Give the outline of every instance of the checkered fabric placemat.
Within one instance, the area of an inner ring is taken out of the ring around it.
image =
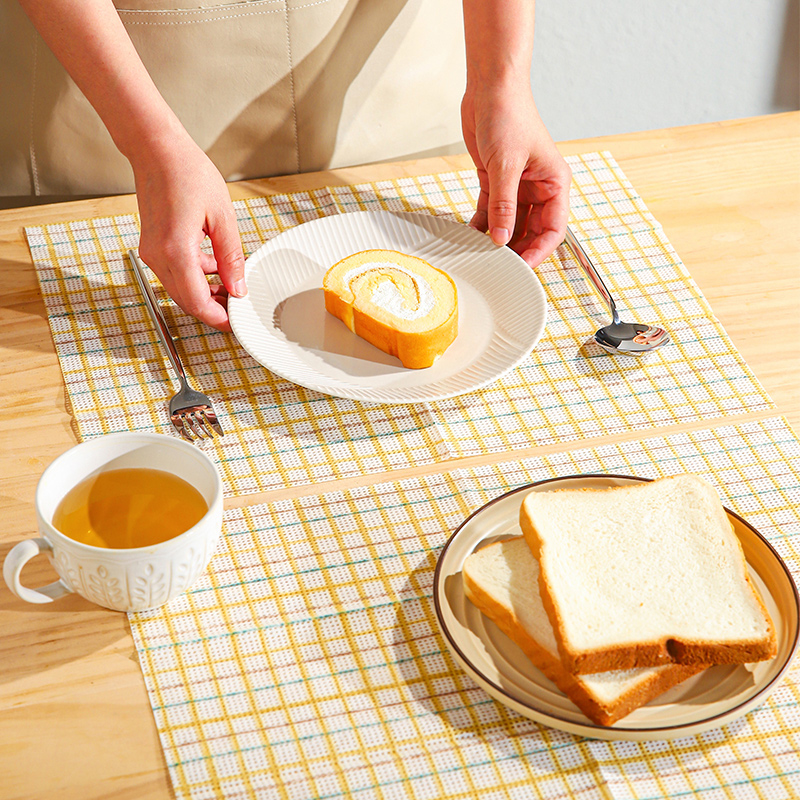
[[[563,246],[537,270],[548,298],[548,322],[544,338],[521,366],[485,390],[432,404],[377,406],[323,396],[282,380],[250,358],[231,336],[215,332],[183,314],[155,285],[190,375],[213,399],[228,435],[207,445],[221,467],[227,495],[241,495],[286,486],[435,462],[458,456],[507,450],[772,408],[771,401],[740,357],[658,225],[608,152],[569,158],[573,170],[572,225],[602,269],[611,290],[629,317],[666,326],[676,343],[642,360],[607,356],[588,338],[608,317],[571,255]],[[82,438],[123,430],[171,431],[166,404],[175,387],[168,365],[123,254],[138,243],[137,219],[132,215],[26,228],[72,410]],[[325,215],[372,209],[423,211],[466,222],[472,215],[478,188],[475,172],[464,171],[239,201],[235,205],[245,250],[249,254],[271,237],[296,224]]]
[[[630,743],[585,740],[538,725],[491,699],[453,662],[436,624],[431,588],[438,552],[463,519],[487,500],[531,481],[588,471],[660,476],[692,471],[714,482],[726,504],[761,530],[797,576],[800,572],[800,443],[782,419],[772,419],[517,461],[227,511],[222,543],[207,572],[189,592],[161,609],[129,616],[174,790],[178,798],[370,798],[638,798],[694,796],[705,798],[786,798],[800,795],[800,675],[792,669],[764,705],[724,728],[669,742]]]

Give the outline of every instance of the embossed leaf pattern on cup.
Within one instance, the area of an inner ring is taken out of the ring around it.
[[[135,577],[131,591],[133,605],[138,608],[148,608],[161,605],[169,599],[169,581],[164,571],[158,571],[154,564],[150,563],[146,565],[140,574]]]
[[[55,566],[60,578],[73,592],[79,593],[81,589],[81,582],[78,569],[73,563],[69,555],[63,551],[57,551],[55,558]]]
[[[92,601],[107,607],[120,607],[124,605],[124,597],[119,578],[111,576],[108,569],[102,565],[97,568],[96,573],[87,573],[85,580],[88,596]]]
[[[144,609],[162,605],[170,599],[188,589],[202,572],[206,562],[206,550],[202,547],[191,547],[177,563],[159,566],[151,562],[140,568],[129,568],[127,579],[122,575],[115,576],[106,566],[99,565],[93,570],[79,566],[68,552],[60,551],[53,557],[60,579],[75,592],[100,605],[111,608],[123,609],[127,608]]]
[[[175,565],[174,579],[173,584],[173,594],[185,591],[198,576],[203,569],[205,558],[205,552],[202,548],[198,550],[194,548],[190,548],[186,555],[186,559]]]

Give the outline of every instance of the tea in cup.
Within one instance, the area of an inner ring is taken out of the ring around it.
[[[218,542],[222,527],[222,483],[213,461],[195,445],[165,435],[149,433],[121,433],[102,436],[71,448],[46,467],[37,486],[35,502],[40,537],[20,542],[11,549],[4,562],[4,579],[13,593],[27,602],[44,603],[73,592],[101,606],[121,611],[137,611],[159,607],[190,587],[205,570]],[[40,553],[47,554],[61,580],[36,589],[23,586],[19,577],[26,562]]]

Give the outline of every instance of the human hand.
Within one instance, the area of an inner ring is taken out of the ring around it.
[[[220,330],[231,330],[226,309],[227,294],[244,295],[244,257],[231,201],[224,180],[202,150],[194,143],[153,83],[111,0],[77,3],[72,0],[23,1],[23,9],[100,117],[120,152],[129,160],[133,169],[141,222],[139,255],[156,273],[170,296],[188,313]],[[199,249],[206,235],[210,237],[214,256],[205,254]],[[205,275],[218,272],[223,287],[209,284]]]
[[[139,256],[156,274],[167,292],[184,311],[211,326],[223,331],[231,331],[226,305],[228,295],[241,296],[247,294],[244,279],[244,256],[233,207],[223,178],[202,150],[186,135],[149,149],[145,155],[132,160],[141,225]],[[207,235],[211,240],[213,256],[201,251],[201,245]],[[208,283],[207,276],[216,272],[223,285]]]
[[[470,223],[472,227],[488,233],[497,246],[507,244],[533,268],[550,255],[564,240],[568,220],[571,171],[555,146],[538,114],[527,82],[516,85],[484,86],[465,94],[461,109],[464,138],[477,169],[480,185],[477,209]]]

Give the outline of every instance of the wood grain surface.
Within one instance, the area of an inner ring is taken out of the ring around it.
[[[560,143],[563,154],[609,150],[653,213],[742,354],[796,431],[800,429],[800,130],[800,112],[772,116]],[[170,798],[172,792],[126,616],[93,606],[76,595],[42,607],[25,604],[0,587],[0,795],[7,799]],[[36,482],[43,468],[77,439],[24,232],[24,226],[136,211],[135,197],[125,196],[0,211],[0,266],[4,286],[0,310],[0,559],[16,541],[37,535],[33,501]],[[394,164],[384,164],[231,184],[231,196],[238,198],[472,167],[467,155]],[[33,585],[55,580],[50,566],[40,556],[24,570],[25,581]],[[441,463],[424,471],[442,470]]]

